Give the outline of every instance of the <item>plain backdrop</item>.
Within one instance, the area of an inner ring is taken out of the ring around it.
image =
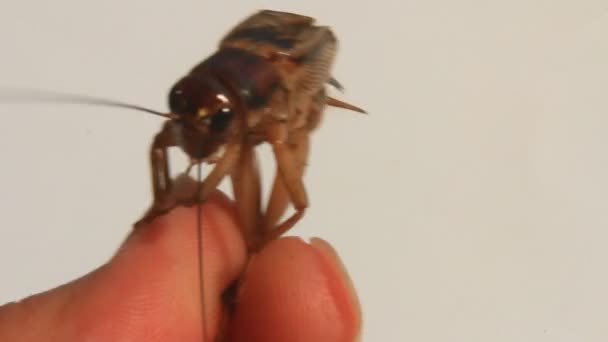
[[[0,5],[0,86],[21,86],[102,96],[166,110],[166,92],[187,70],[213,52],[220,37],[239,20],[261,8],[291,11],[315,17],[333,27],[341,43],[333,74],[347,87],[341,98],[365,107],[371,113],[366,117],[335,109],[328,111],[322,127],[316,132],[306,181],[312,208],[292,234],[324,237],[337,248],[352,276],[362,302],[364,317],[363,341],[608,341],[608,137],[608,4],[604,0],[422,1],[240,1],[4,1]],[[0,272],[0,302],[15,300],[81,276],[107,260],[129,232],[130,226],[150,203],[147,149],[161,123],[156,117],[114,109],[81,106],[0,104]],[[272,170],[272,160],[263,146],[264,170]]]

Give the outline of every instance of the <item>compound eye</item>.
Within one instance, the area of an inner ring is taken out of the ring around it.
[[[220,133],[224,131],[228,126],[234,116],[234,113],[232,109],[227,107],[225,107],[215,112],[211,117],[210,127],[211,131]]]
[[[169,104],[170,110],[174,113],[187,113],[189,108],[189,104],[183,91],[180,87],[175,87],[171,92],[169,98]]]

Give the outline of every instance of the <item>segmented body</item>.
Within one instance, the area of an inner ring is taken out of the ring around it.
[[[308,158],[311,131],[319,125],[325,106],[329,105],[362,112],[360,108],[326,96],[326,84],[339,85],[330,74],[337,48],[337,39],[327,26],[316,26],[313,18],[296,14],[264,10],[252,15],[238,24],[221,39],[217,51],[195,67],[175,84],[168,96],[172,117],[156,136],[150,153],[154,196],[154,203],[140,222],[148,221],[179,204],[205,200],[226,175],[231,178],[235,200],[245,238],[252,250],[281,235],[295,225],[308,207],[308,200],[303,178]],[[215,164],[202,183],[200,191],[178,186],[169,178],[167,148],[178,145],[195,163],[206,162]],[[254,147],[264,141],[272,146],[277,169],[267,204],[263,210],[261,202],[261,185]],[[290,203],[296,212],[281,222]]]
[[[302,129],[311,130],[318,125],[325,102],[325,86],[331,78],[330,71],[337,48],[337,39],[328,27],[314,25],[314,18],[290,13],[263,10],[249,17],[236,26],[221,40],[218,51],[193,69],[191,73],[195,74],[210,70],[220,79],[230,84],[232,89],[246,100],[248,127],[251,136],[259,136],[270,119],[287,121],[291,131]]]

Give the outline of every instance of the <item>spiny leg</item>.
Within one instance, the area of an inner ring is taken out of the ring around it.
[[[261,224],[261,183],[258,165],[253,145],[246,143],[242,145],[239,159],[231,174],[232,186],[235,199],[235,203],[241,220],[242,232],[246,241],[249,243],[254,240],[258,233],[259,228]]]
[[[287,141],[287,125],[282,122],[271,125],[267,133],[268,141],[271,145],[276,159],[278,173],[277,177],[281,178],[286,191],[296,211],[293,215],[277,226],[273,229],[264,233],[260,240],[251,249],[256,251],[263,247],[266,243],[282,235],[295,225],[301,218],[304,214],[305,210],[308,206],[308,201],[307,194],[302,179],[301,173],[293,151],[288,148]]]
[[[264,217],[264,222],[262,234],[264,234],[275,228],[279,221],[286,211],[290,201],[290,198],[282,178],[277,169],[277,173],[274,179],[273,185],[265,212]],[[293,153],[295,160],[298,177],[303,177],[309,152],[309,131],[299,131],[289,140],[293,140],[288,145],[288,149]]]
[[[310,145],[310,134],[320,123],[326,103],[325,89],[321,89],[311,100],[307,110],[306,121],[303,127],[290,133],[288,146],[293,152],[297,165],[297,170],[300,172],[299,177],[303,177],[307,163]],[[270,197],[266,208],[264,220],[264,233],[275,227],[287,209],[290,201],[289,196],[278,171],[277,171]]]

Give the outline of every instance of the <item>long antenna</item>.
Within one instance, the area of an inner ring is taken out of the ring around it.
[[[197,197],[197,253],[198,267],[200,294],[201,325],[203,341],[207,341],[207,328],[205,304],[204,293],[204,277],[203,270],[204,272],[203,259],[203,236],[202,213],[202,205],[199,199],[202,187],[202,167],[200,162],[197,166],[197,179],[198,189],[196,199]]]
[[[165,113],[140,106],[128,103],[103,98],[84,95],[56,92],[43,90],[20,88],[10,88],[0,87],[0,102],[9,103],[50,103],[73,104],[90,105],[131,109],[144,112],[170,119],[175,117],[170,113]]]

